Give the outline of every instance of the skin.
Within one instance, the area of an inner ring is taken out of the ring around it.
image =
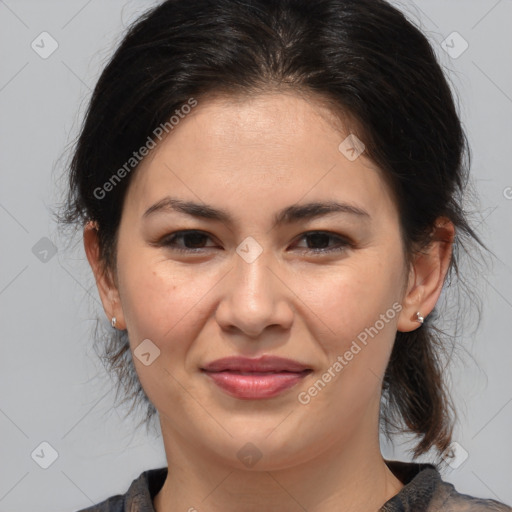
[[[413,268],[407,271],[402,250],[397,209],[379,169],[363,153],[352,162],[337,148],[347,135],[340,130],[330,112],[319,103],[296,94],[275,92],[242,98],[212,97],[199,103],[143,161],[132,178],[124,204],[119,231],[116,275],[102,271],[95,223],[85,225],[84,244],[106,314],[117,319],[117,328],[128,330],[132,351],[147,338],[160,349],[160,355],[147,367],[135,356],[135,367],[146,394],[158,410],[169,470],[166,482],[153,501],[157,512],[187,511],[339,511],[376,511],[404,486],[385,464],[380,452],[378,423],[381,386],[396,332],[417,329],[416,311],[426,317],[438,301],[451,256],[454,228],[448,220],[439,218],[437,234],[447,242],[436,241],[415,260]],[[233,355],[259,357],[266,353],[305,362],[314,371],[295,387],[272,399],[244,400],[228,396],[198,369],[217,358]],[[402,308],[306,406],[298,402],[298,393],[308,390],[366,328],[371,326],[397,302]],[[276,226],[272,216],[284,207],[313,201],[336,200],[356,205],[371,214],[368,221],[343,212]],[[198,218],[168,210],[142,219],[144,211],[167,195],[225,209],[234,217],[231,223]],[[152,244],[178,230],[196,229],[208,234],[198,240],[177,238],[175,247],[199,247],[197,254],[179,253],[170,246]],[[339,252],[315,255],[319,247],[338,247],[338,240],[325,237],[319,242],[303,236],[312,231],[329,231],[354,242]],[[263,249],[259,257],[249,264],[235,250],[247,236],[253,237]],[[243,464],[236,455],[248,441],[254,444],[262,457],[252,468]]]

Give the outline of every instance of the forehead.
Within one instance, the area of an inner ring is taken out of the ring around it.
[[[280,93],[271,92],[248,96],[233,96],[217,95],[201,100],[196,108],[180,122],[180,135],[173,134],[178,139],[184,138],[199,141],[198,148],[210,151],[231,146],[234,150],[238,146],[246,148],[250,146],[265,146],[269,148],[297,149],[297,142],[307,140],[317,144],[318,140],[312,141],[320,135],[326,139],[326,144],[340,140],[348,135],[346,128],[320,98],[300,93],[284,92]]]
[[[183,117],[170,133],[139,166],[130,186],[129,193],[139,211],[162,198],[167,193],[181,191],[191,199],[203,199],[207,203],[216,202],[221,205],[229,195],[232,199],[244,197],[245,201],[237,203],[248,208],[251,199],[273,196],[273,203],[296,202],[302,197],[312,200],[338,192],[346,199],[365,199],[375,210],[389,194],[380,171],[363,153],[353,161],[339,148],[350,133],[343,129],[338,118],[322,103],[297,94],[272,93],[248,97],[214,97],[202,101],[187,115]]]

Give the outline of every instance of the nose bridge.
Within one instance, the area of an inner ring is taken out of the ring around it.
[[[238,256],[235,265],[233,289],[241,295],[238,299],[251,301],[258,299],[262,299],[273,302],[272,291],[272,274],[269,269],[269,265],[273,267],[271,249],[265,248],[254,238],[249,236],[240,243],[236,250]]]
[[[217,312],[217,321],[224,327],[235,327],[251,336],[258,336],[268,325],[280,325],[284,327],[289,327],[292,316],[291,309],[286,306],[285,288],[273,273],[277,271],[275,257],[270,249],[264,247],[252,237],[248,237],[237,246],[233,269],[229,274]]]

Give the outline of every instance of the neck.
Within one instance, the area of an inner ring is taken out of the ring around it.
[[[385,502],[398,493],[404,484],[394,476],[385,463],[380,452],[378,432],[367,432],[363,429],[357,429],[351,437],[342,443],[333,443],[329,449],[286,468],[258,470],[258,463],[251,469],[240,470],[236,460],[230,464],[206,453],[205,448],[196,446],[169,429],[161,419],[168,464],[168,474],[164,485],[153,501],[156,512],[168,512],[204,510],[210,512],[259,512],[263,510],[270,512],[287,511],[330,512],[339,511],[342,503],[344,512],[359,512],[378,511]]]

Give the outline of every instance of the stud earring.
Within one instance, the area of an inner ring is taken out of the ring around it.
[[[420,312],[418,312],[416,313],[417,321],[421,324],[423,324],[424,320],[424,318],[425,317],[421,316]]]
[[[112,327],[115,328],[116,324],[116,317],[114,317],[116,316],[112,317],[111,322]]]

